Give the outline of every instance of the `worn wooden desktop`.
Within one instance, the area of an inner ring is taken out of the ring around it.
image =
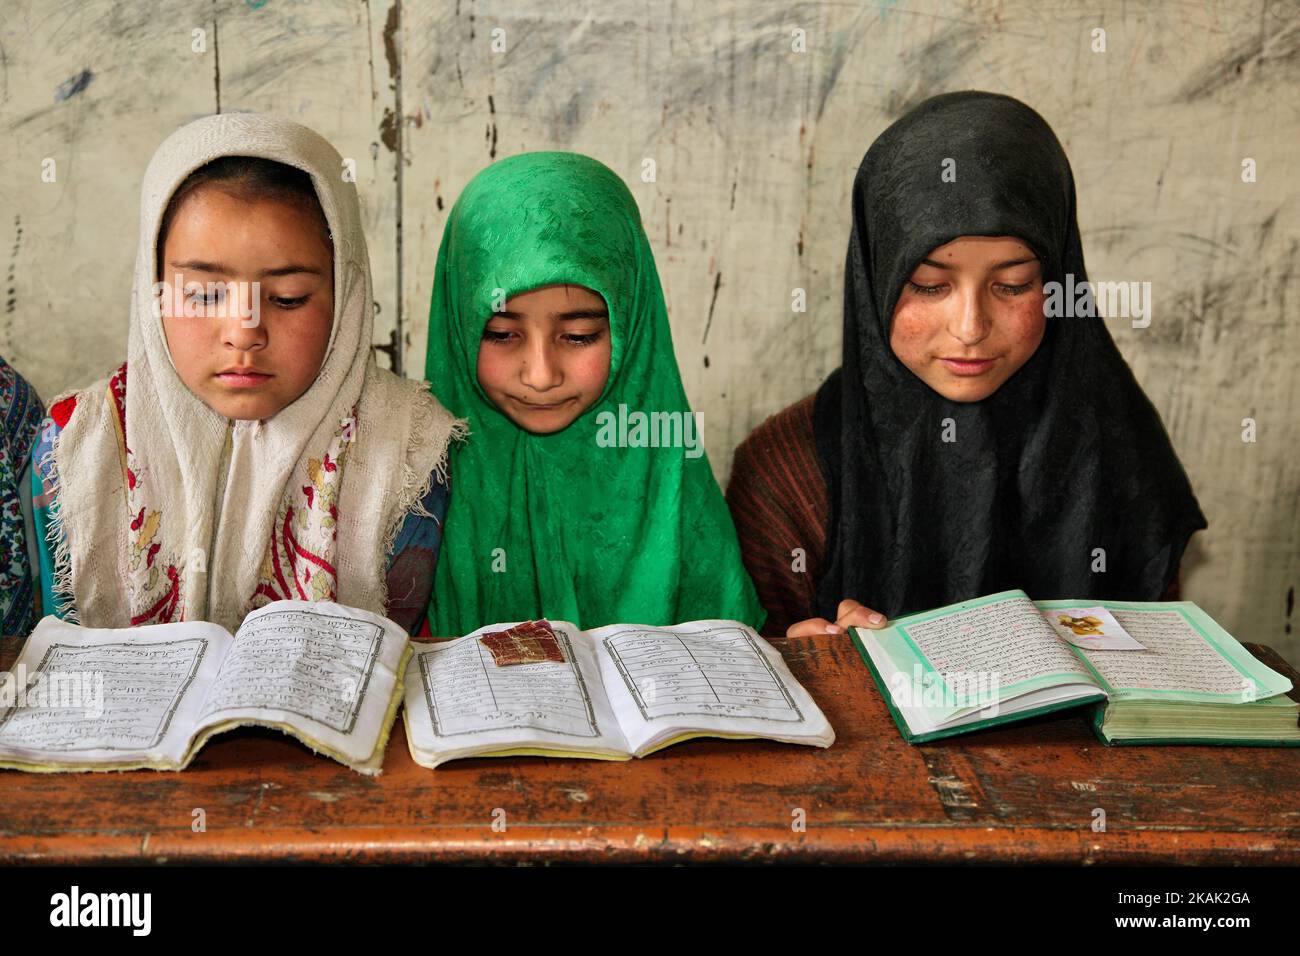
[[[693,740],[639,760],[614,762],[523,757],[456,761],[432,772],[411,762],[400,719],[394,728],[381,777],[363,777],[271,730],[238,730],[214,739],[183,772],[40,774],[0,771],[0,863],[469,862],[577,863],[608,862],[1146,863],[1300,864],[1300,748],[1106,747],[1097,742],[1079,711],[918,747],[903,742],[862,662],[844,639],[775,639],[795,675],[814,695],[838,734],[827,750],[754,741]],[[13,664],[18,642],[6,640],[0,670]],[[1097,808],[1104,812],[1105,832],[1093,829]],[[207,829],[195,832],[198,809]]]

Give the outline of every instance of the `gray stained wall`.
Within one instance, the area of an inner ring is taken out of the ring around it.
[[[1300,553],[1299,323],[1288,318],[1300,288],[1294,151],[1300,139],[1300,21],[1295,4],[1254,0],[1158,3],[981,2],[953,3],[577,2],[170,0],[159,4],[6,0],[0,8],[0,242],[6,260],[0,298],[0,351],[48,397],[103,374],[123,357],[141,174],[159,141],[181,123],[217,110],[271,110],[313,126],[356,162],[374,273],[380,362],[417,377],[422,373],[433,265],[445,217],[465,182],[491,160],[522,151],[553,148],[587,151],[623,174],[639,201],[664,283],[680,363],[719,478],[725,483],[735,445],[763,418],[812,391],[839,361],[842,279],[852,175],[871,139],[904,111],[930,94],[969,87],[1005,92],[1026,100],[1053,124],[1074,164],[1088,269],[1093,279],[1152,283],[1151,325],[1107,319],[1118,344],[1165,420],[1210,520],[1184,561],[1184,591],[1237,635],[1300,657],[1293,607]],[[793,289],[806,290],[807,312],[792,312]],[[1256,421],[1257,441],[1242,442],[1245,418]],[[1254,159],[1257,181],[1243,183],[1243,160]],[[1106,388],[1081,370],[1076,388]],[[56,182],[41,180],[47,159],[55,160]],[[654,160],[655,181],[642,181],[645,160]]]

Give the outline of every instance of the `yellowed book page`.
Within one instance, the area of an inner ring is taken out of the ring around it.
[[[183,761],[199,720],[205,691],[215,679],[232,637],[216,624],[187,622],[122,629],[83,628],[47,615],[30,636],[12,670],[0,679],[0,766],[34,771],[115,770],[143,767],[175,770]]]
[[[478,757],[540,756],[553,758],[586,759],[613,761],[627,761],[632,759],[631,754],[611,754],[583,751],[577,751],[536,747],[521,747],[474,754]]]
[[[278,601],[249,614],[237,632],[222,667],[207,696],[199,718],[204,740],[214,732],[249,723],[279,727],[322,752],[363,772],[376,773],[375,746],[387,734],[394,710],[393,699],[402,692],[401,674],[410,638],[398,624],[375,613],[330,602]]]
[[[1190,601],[1144,605],[1115,603],[1106,605],[1125,630],[1146,649],[1141,651],[1085,650],[1079,651],[1113,689],[1111,699],[1195,700],[1246,703],[1290,690],[1290,681],[1255,660],[1239,643]]]
[[[834,740],[834,731],[814,701],[795,679],[777,651],[750,628],[737,621],[705,620],[664,627],[615,624],[589,632],[596,645],[608,697],[634,753],[640,755],[662,746],[665,739],[679,739],[684,734],[738,738],[753,737],[828,747]]]
[[[241,726],[263,726],[278,729],[300,741],[317,753],[331,758],[361,773],[369,775],[381,774],[391,730],[404,695],[403,675],[412,655],[412,649],[409,645],[403,653],[382,720],[380,732],[369,755],[362,760],[358,760],[314,736],[300,724],[292,724],[250,717],[228,720],[205,728],[195,741],[183,764],[189,764],[211,737]]]
[[[406,679],[406,727],[410,751],[417,762],[430,767],[457,757],[521,750],[613,756],[628,754],[625,741],[607,701],[589,637],[566,622],[551,622],[566,661],[497,666],[490,651],[478,640],[483,634],[513,626],[508,624],[489,625],[454,641],[418,645]]]

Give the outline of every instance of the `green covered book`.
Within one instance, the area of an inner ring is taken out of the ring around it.
[[[1288,697],[1292,681],[1259,661],[1194,603],[1079,600],[1034,601],[1015,589],[900,618],[881,630],[851,628],[851,636],[906,740],[920,743],[1071,707],[1094,705],[1093,728],[1104,743],[1177,743],[1300,746],[1300,704]],[[1076,643],[1086,645],[1104,630],[1099,617],[1078,614],[1082,605],[1119,625],[1132,650],[1077,646],[1061,636],[1053,620],[1080,637]]]

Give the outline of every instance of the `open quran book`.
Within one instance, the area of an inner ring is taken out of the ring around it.
[[[879,630],[851,628],[853,640],[876,681],[900,731],[909,742],[923,742],[1087,703],[1095,703],[1093,729],[1104,743],[1195,743],[1300,746],[1300,704],[1286,696],[1293,683],[1258,660],[1192,602],[1130,602],[1087,600],[1034,601],[1016,589],[900,618]],[[1138,649],[1093,649],[1063,640],[1044,612],[1086,636],[1100,632],[1101,617],[1068,614],[1082,605],[1116,621]]]
[[[36,771],[77,771],[146,768],[177,771],[188,765],[210,736],[240,725],[274,727],[362,773],[379,774],[388,736],[402,697],[402,673],[410,654],[408,635],[393,622],[377,614],[328,602],[276,601],[250,613],[233,636],[215,623],[183,622],[118,629],[83,628],[47,615],[35,628],[11,671],[0,678],[0,767]]]
[[[746,625],[734,621],[706,620],[666,627],[615,624],[584,632],[563,621],[546,624],[553,655],[549,659],[503,664],[480,637],[534,625],[492,625],[455,640],[418,646],[406,676],[405,727],[413,760],[428,767],[469,756],[533,755],[621,760],[641,756],[693,737],[760,738],[828,748],[835,734],[821,711],[791,674],[778,652]]]

